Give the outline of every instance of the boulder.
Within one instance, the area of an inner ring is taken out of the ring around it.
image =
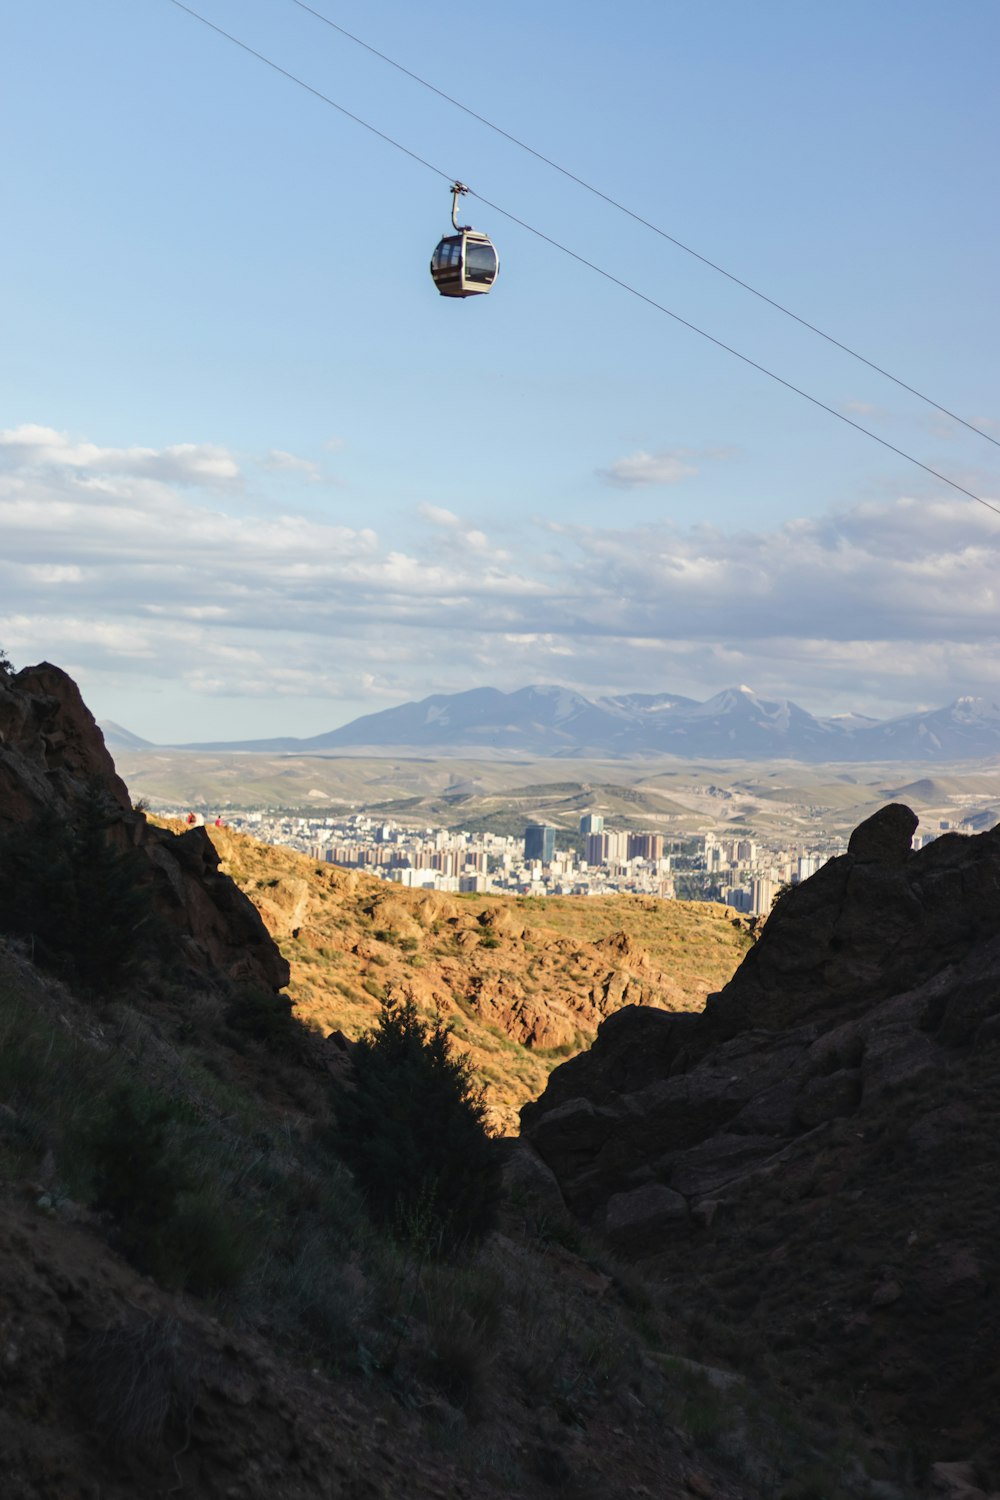
[[[526,1141],[507,1138],[497,1144],[502,1153],[502,1180],[504,1196],[509,1202],[530,1211],[536,1222],[551,1225],[569,1223],[570,1216],[554,1173]]]
[[[659,1183],[651,1182],[628,1191],[612,1195],[608,1202],[604,1218],[604,1233],[614,1247],[630,1253],[655,1250],[665,1234],[687,1227],[689,1216],[688,1202],[681,1194]]]
[[[919,821],[915,813],[904,804],[894,803],[883,807],[857,827],[852,834],[848,846],[848,854],[858,861],[891,864],[900,864],[911,852],[913,836]]]

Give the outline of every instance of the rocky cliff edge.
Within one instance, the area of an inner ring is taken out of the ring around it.
[[[107,839],[120,849],[136,849],[142,857],[141,878],[149,888],[155,911],[173,937],[182,967],[202,972],[212,968],[234,982],[276,990],[288,984],[289,970],[253,905],[219,869],[219,858],[205,830],[199,827],[179,835],[149,824],[141,811],[132,807],[126,786],[118,776],[102,736],[74,681],[58,667],[44,662],[11,675],[0,674],[0,833],[29,826],[46,813],[71,826],[80,819],[85,807],[96,803],[107,822]]]

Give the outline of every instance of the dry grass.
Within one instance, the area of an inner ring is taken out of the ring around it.
[[[328,1032],[337,1029],[354,1038],[373,1024],[381,997],[412,998],[425,1016],[440,1012],[450,1021],[478,1079],[488,1086],[494,1127],[513,1134],[521,1104],[541,1093],[552,1069],[588,1044],[604,1014],[624,1003],[645,1003],[671,1010],[700,1010],[708,993],[723,986],[745,953],[749,941],[724,907],[620,895],[595,899],[459,896],[407,890],[366,875],[316,863],[302,855],[223,830],[210,829],[226,870],[252,899],[292,967],[290,990],[300,1017]]]

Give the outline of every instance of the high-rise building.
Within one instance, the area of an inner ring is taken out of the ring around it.
[[[526,827],[524,837],[524,857],[526,861],[538,860],[544,865],[550,863],[554,855],[556,830],[553,826],[541,824],[531,824]]]
[[[628,853],[629,835],[626,831],[609,831],[602,836],[606,842],[606,862],[610,864],[625,862],[629,857]]]
[[[588,865],[595,866],[603,866],[607,861],[609,840],[607,835],[602,832],[595,832],[587,836],[586,857]]]
[[[579,831],[581,835],[587,835],[600,834],[604,828],[604,820],[602,815],[588,813],[581,816],[579,823]]]
[[[663,858],[664,841],[662,835],[651,833],[630,833],[628,839],[628,858],[658,861]]]
[[[769,914],[775,897],[780,889],[780,882],[770,877],[761,877],[751,881],[751,907],[754,912],[761,915]]]

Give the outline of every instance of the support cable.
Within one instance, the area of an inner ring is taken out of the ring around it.
[[[971,491],[808,392],[688,320],[599,265],[469,188],[470,194],[487,207],[577,262],[799,396],[969,498],[1000,516],[1000,507]],[[439,177],[450,183],[458,180],[381,130],[350,111],[319,90],[205,17],[180,0],[168,0],[173,5],[331,107]]]
[[[1000,448],[1000,441],[978,426],[953,412],[902,379],[706,256],[581,177],[359,37],[303,0],[291,0],[295,5],[357,45],[488,128],[566,178],[740,287],[957,423]]]

